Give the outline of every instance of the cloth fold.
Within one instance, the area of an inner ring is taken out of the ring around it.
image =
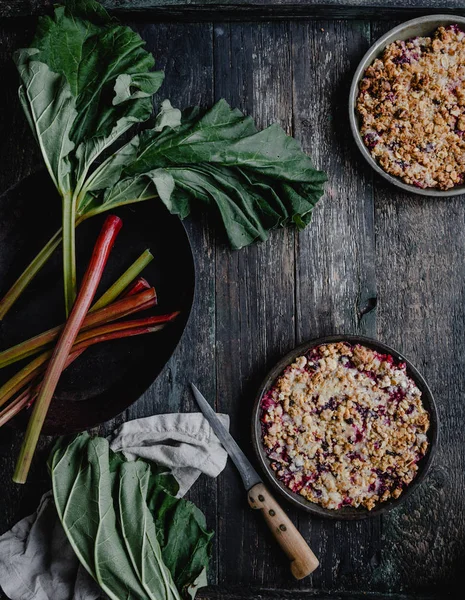
[[[97,600],[101,595],[100,589],[80,563],[70,545],[58,517],[51,492],[47,492],[42,498],[36,512],[18,522],[11,530],[0,536],[0,587],[11,600]],[[110,447],[114,452],[122,451],[128,460],[142,458],[170,468],[180,487],[178,495],[183,497],[202,472],[211,477],[217,477],[226,465],[227,455],[202,413],[175,413],[149,417],[126,422],[111,436]],[[229,416],[218,415],[223,424],[229,429]]]

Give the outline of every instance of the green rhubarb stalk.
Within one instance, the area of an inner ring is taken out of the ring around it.
[[[76,253],[75,232],[76,210],[76,205],[74,197],[70,190],[63,197],[62,205],[63,217],[63,243],[62,247],[63,259],[63,276],[64,288],[65,308],[66,318],[69,315],[76,299],[77,280],[76,271]]]
[[[100,327],[78,337],[64,366],[64,370],[82,354],[89,347],[103,342],[160,331],[165,325],[176,317],[178,313],[171,313],[163,322],[161,317],[153,317]],[[15,378],[14,385],[3,386],[0,391],[0,396],[3,394],[0,406],[26,385],[38,377],[45,367],[47,360],[52,356],[52,350],[44,353],[32,363],[26,373],[19,372]],[[38,393],[36,386],[30,385],[0,413],[0,427],[33,402]]]
[[[84,321],[81,329],[85,330],[107,322],[115,321],[136,312],[150,308],[156,304],[156,293],[154,288],[150,288],[139,293],[121,299],[104,308],[87,315]],[[32,356],[56,340],[63,329],[62,324],[1,352],[0,353],[0,369],[25,358]]]
[[[98,327],[79,333],[71,350],[73,354],[79,350],[85,349],[91,344],[99,343],[94,340],[111,333],[124,332],[125,330],[143,327],[155,327],[154,331],[157,331],[168,323],[172,321],[178,316],[179,312],[175,311],[167,314],[143,318],[143,319],[112,323],[107,323]],[[0,408],[7,402],[26,385],[38,376],[44,369],[47,362],[51,357],[53,352],[52,350],[48,350],[37,357],[17,373],[0,388]]]
[[[92,307],[90,311],[91,312],[98,310],[108,305],[118,298],[131,283],[146,267],[154,258],[151,252],[147,248],[141,255],[126,271],[101,297]]]
[[[26,482],[32,460],[50,403],[70,352],[92,302],[101,279],[105,265],[117,235],[122,225],[122,221],[118,217],[110,215],[105,222],[96,244],[79,293],[68,320],[61,334],[50,361],[38,396],[31,415],[16,466],[13,481],[22,484]]]
[[[58,247],[62,240],[62,232],[61,228],[49,241],[34,259],[27,267],[15,282],[0,302],[0,321],[2,320],[37,274],[47,262]]]
[[[15,394],[22,390],[24,386],[33,381],[39,373],[43,370],[44,366],[51,357],[53,352],[52,349],[38,356],[19,371],[3,385],[0,388],[0,407],[10,400]]]

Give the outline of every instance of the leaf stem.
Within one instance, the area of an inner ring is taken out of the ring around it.
[[[76,297],[76,284],[77,280],[76,273],[76,250],[75,243],[76,199],[73,193],[70,191],[63,196],[62,208],[63,216],[63,244],[62,248],[63,254],[63,277],[65,305],[66,316],[68,317],[74,304]]]
[[[97,241],[78,296],[73,306],[71,313],[55,348],[47,369],[40,391],[30,418],[18,459],[13,479],[16,483],[25,483],[40,434],[51,401],[66,361],[95,295],[97,287],[101,279],[106,262],[122,223],[118,217],[109,215],[106,219],[104,225]],[[71,225],[74,233],[74,217]]]

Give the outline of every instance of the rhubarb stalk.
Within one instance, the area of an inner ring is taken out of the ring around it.
[[[123,292],[141,272],[154,258],[150,251],[147,248],[141,255],[123,274],[100,298],[92,307],[90,312],[98,310],[110,304],[123,293]]]
[[[70,315],[56,346],[49,364],[30,418],[18,459],[13,479],[17,483],[25,483],[43,424],[55,390],[71,349],[93,300],[110,252],[122,224],[118,217],[110,215],[105,221],[104,225],[97,241],[79,293]]]
[[[112,304],[93,313],[89,313],[84,320],[81,330],[85,330],[101,324],[117,320],[134,313],[156,305],[156,293],[154,288],[145,289],[145,282],[143,286],[144,291],[130,296],[126,293],[124,298],[115,302]],[[63,325],[51,329],[12,347],[0,353],[0,369],[35,354],[55,341],[63,330]]]
[[[80,332],[76,339],[72,349],[73,353],[79,349],[84,348],[94,344],[93,340],[109,333],[122,332],[128,329],[132,329],[140,327],[161,327],[175,319],[180,312],[174,312],[163,315],[148,317],[143,319],[113,323],[108,323],[92,329]],[[0,407],[9,400],[27,384],[37,377],[45,368],[47,362],[51,357],[53,352],[50,350],[41,354],[19,371],[0,388]]]
[[[46,263],[60,244],[62,240],[61,228],[48,242],[41,251],[27,267],[15,282],[0,302],[0,321],[2,320],[33,279]]]
[[[116,324],[105,331],[103,327],[95,330],[93,336],[74,345],[71,353],[67,358],[63,371],[82,354],[89,347],[103,342],[156,332],[162,329],[166,323],[152,322],[150,321],[157,318],[151,317],[149,318],[125,323],[133,325],[121,328]],[[31,384],[16,398],[4,409],[0,413],[0,427],[33,402],[40,389],[40,385]],[[52,353],[51,351],[40,356],[40,363],[34,371],[30,370],[27,378],[22,381],[16,387],[14,394],[25,385],[37,377],[48,359]],[[177,313],[172,313],[170,320],[176,317]]]

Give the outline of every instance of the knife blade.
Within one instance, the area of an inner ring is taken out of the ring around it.
[[[260,510],[268,526],[279,544],[291,561],[291,571],[296,579],[302,579],[314,571],[319,565],[318,560],[304,539],[263,483],[260,477],[233,438],[220,421],[217,415],[208,402],[195,385],[191,383],[193,394],[202,412],[238,470],[248,494],[249,505],[256,510]]]
[[[221,422],[217,415],[208,402],[195,385],[191,383],[192,390],[195,398],[203,414],[209,423],[218,438],[237,468],[242,479],[245,489],[248,491],[257,484],[263,481],[234,439]]]

